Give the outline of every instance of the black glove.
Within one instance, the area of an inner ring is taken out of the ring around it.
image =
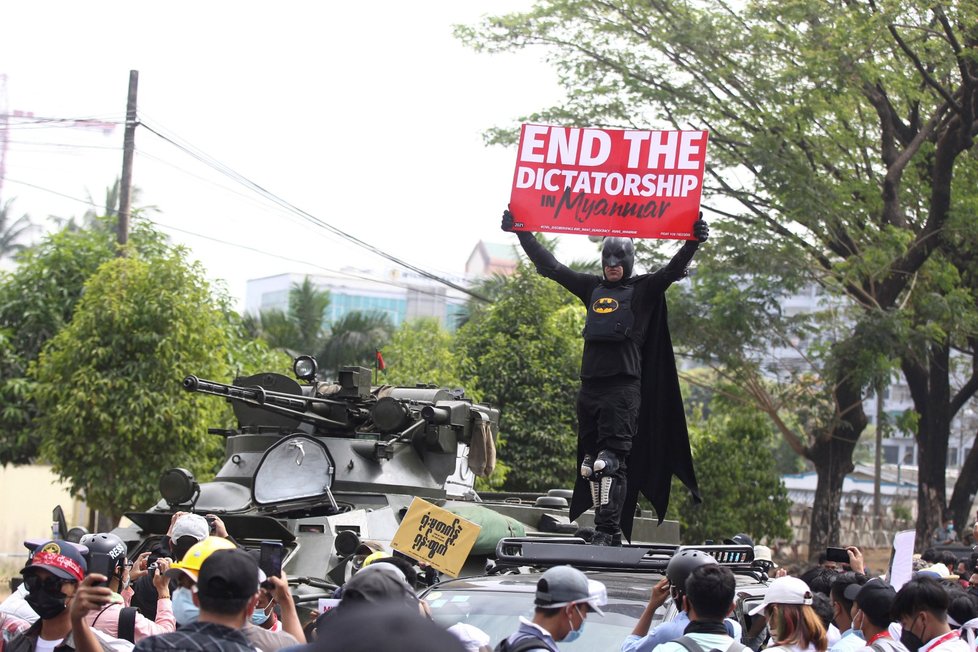
[[[508,232],[512,232],[514,228],[514,223],[515,221],[511,212],[507,209],[502,213],[501,230]]]
[[[709,228],[707,222],[702,217],[702,212],[700,212],[699,217],[693,224],[693,235],[700,243],[705,242],[709,236]]]

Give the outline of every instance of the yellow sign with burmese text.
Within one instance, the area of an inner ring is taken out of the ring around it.
[[[429,565],[453,577],[457,577],[481,530],[480,526],[453,513],[430,503],[416,496],[412,502],[391,542],[391,547],[414,559]]]

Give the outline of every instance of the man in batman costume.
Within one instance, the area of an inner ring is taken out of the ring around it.
[[[662,523],[668,504],[673,473],[688,487],[698,503],[700,498],[693,467],[682,399],[667,321],[665,290],[675,281],[687,276],[689,264],[700,243],[708,239],[709,228],[701,216],[693,225],[694,240],[688,240],[666,266],[651,274],[632,276],[634,245],[629,238],[605,238],[602,250],[603,276],[576,272],[563,265],[528,232],[516,231],[520,244],[541,275],[550,278],[578,297],[587,308],[581,371],[581,388],[577,399],[579,472],[570,507],[571,520],[595,505],[595,545],[620,545],[622,534],[629,540],[639,491],[650,500]],[[502,230],[513,231],[516,224],[509,210],[503,213]]]

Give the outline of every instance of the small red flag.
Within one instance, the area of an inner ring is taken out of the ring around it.
[[[377,349],[376,354],[377,368],[380,370],[386,370],[386,365],[383,357],[381,352]]]

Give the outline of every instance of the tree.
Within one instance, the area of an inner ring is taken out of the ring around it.
[[[87,200],[91,207],[78,219],[74,216],[67,218],[56,216],[50,217],[60,229],[72,231],[89,230],[100,230],[110,233],[117,233],[119,201],[121,182],[121,177],[117,177],[111,185],[106,187],[102,204],[100,208],[90,192],[86,192]],[[131,212],[133,216],[144,216],[149,213],[158,211],[157,207],[150,205],[133,208]],[[138,186],[131,186],[131,203],[135,204],[139,201],[142,191]]]
[[[186,373],[217,379],[229,378],[242,359],[232,348],[238,343],[232,336],[236,322],[228,317],[226,301],[214,299],[200,264],[189,264],[182,249],[174,249],[149,258],[125,257],[106,261],[89,279],[71,321],[47,343],[31,373],[37,384],[34,391],[38,412],[34,428],[43,435],[41,452],[76,494],[83,495],[90,507],[110,513],[114,521],[126,510],[147,508],[158,499],[159,472],[170,467],[187,467],[204,476],[210,474],[221,457],[221,440],[207,434],[207,428],[227,422],[226,405],[183,392],[180,381]]]
[[[692,424],[691,443],[701,492],[710,499],[696,505],[688,492],[682,491],[680,482],[674,479],[676,494],[681,499],[670,506],[669,516],[680,521],[683,541],[723,540],[738,532],[748,532],[756,541],[764,537],[786,539],[792,535],[788,524],[791,501],[776,469],[771,444],[775,436],[766,415],[735,408],[715,410],[708,420]]]
[[[568,93],[563,104],[527,117],[528,121],[634,127],[700,128],[711,131],[706,196],[725,197],[712,211],[730,219],[725,226],[756,260],[780,259],[832,294],[845,295],[852,306],[850,334],[830,348],[825,382],[832,396],[831,420],[794,433],[783,419],[777,426],[815,466],[818,475],[810,551],[838,541],[842,478],[851,470],[854,445],[868,422],[861,403],[871,385],[902,351],[886,348],[874,329],[884,324],[886,333],[902,332],[890,320],[899,320],[918,273],[932,254],[951,245],[946,235],[957,207],[973,202],[975,187],[954,182],[955,176],[971,176],[976,161],[968,155],[978,123],[978,62],[970,54],[976,44],[976,7],[966,3],[945,6],[907,0],[885,4],[811,0],[733,4],[718,1],[691,4],[669,0],[553,0],[539,3],[528,13],[487,18],[478,29],[460,27],[457,34],[475,47],[492,51],[543,45]],[[944,485],[927,467],[921,475],[918,533],[930,529],[940,516]],[[917,434],[922,446],[942,437],[943,419],[920,427],[937,429],[933,434]],[[496,130],[494,140],[512,140],[512,130]],[[871,356],[853,356],[866,344],[879,353]]]
[[[35,227],[27,214],[21,215],[18,219],[13,219],[12,211],[13,199],[6,201],[0,208],[0,259],[10,257],[24,249],[26,245],[22,241]]]
[[[271,347],[285,349],[299,354],[312,355],[321,349],[325,341],[324,314],[330,302],[330,294],[328,290],[322,290],[316,287],[307,276],[301,284],[295,282],[290,289],[288,307],[286,311],[278,310],[262,310],[256,319],[253,315],[246,315],[245,320],[246,327],[253,337],[262,337]]]
[[[454,351],[454,336],[442,327],[438,319],[431,317],[402,323],[394,333],[389,343],[384,346],[383,354],[387,368],[383,380],[388,384],[403,386],[413,386],[417,384],[431,384],[443,387],[464,387],[469,398],[473,395],[459,378],[458,365]]]
[[[496,302],[475,314],[457,333],[457,348],[462,367],[461,376],[481,398],[501,410],[499,457],[507,466],[506,488],[512,490],[544,490],[571,484],[576,474],[576,421],[574,409],[582,346],[579,334],[583,325],[583,308],[573,303],[577,300],[555,283],[540,276],[529,266],[521,264],[516,273],[510,277]]]
[[[22,251],[16,272],[0,276],[0,331],[7,330],[11,354],[0,362],[0,401],[5,407],[0,413],[0,465],[30,463],[37,456],[38,442],[32,423],[36,410],[31,394],[32,379],[26,374],[29,364],[36,359],[44,344],[70,322],[77,302],[82,295],[85,283],[101,264],[116,255],[115,233],[108,229],[90,230],[64,230],[47,236],[39,243]],[[165,250],[165,238],[144,221],[136,219],[132,221],[130,241],[133,250],[142,256],[150,256]]]
[[[377,350],[382,349],[394,330],[389,316],[385,313],[351,311],[331,324],[329,336],[316,357],[324,372],[336,374],[342,366],[360,366],[371,368],[375,363]]]
[[[302,284],[294,284],[290,291],[288,312],[291,322],[296,325],[297,333],[296,349],[311,355],[321,345],[324,338],[324,314],[330,302],[330,294],[328,290],[320,290],[313,285],[308,276],[303,279]]]

